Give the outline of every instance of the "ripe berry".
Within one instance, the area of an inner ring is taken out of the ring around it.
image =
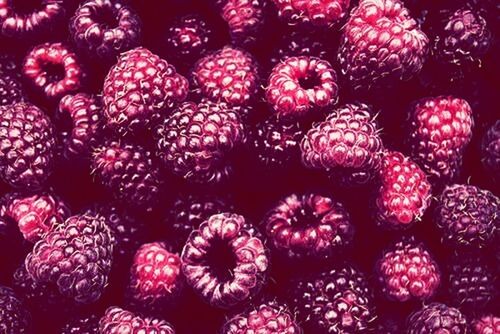
[[[14,292],[12,289],[5,286],[0,286],[0,332],[8,334],[26,334],[31,333],[31,316],[29,312],[25,307],[20,299]]]
[[[25,99],[25,95],[24,90],[20,82],[14,77],[8,74],[0,72],[0,106],[21,102]]]
[[[305,24],[310,23],[315,26],[321,26],[323,27],[330,26],[339,22],[347,13],[348,8],[350,4],[350,0],[315,0],[311,1],[291,0],[273,0],[274,3],[278,10],[278,16],[291,25],[299,23]]]
[[[472,323],[473,334],[495,334],[500,332],[500,317],[489,314],[490,315],[485,315],[479,318],[473,319]]]
[[[123,333],[138,334],[146,333],[157,334],[174,334],[175,332],[172,326],[165,321],[156,318],[139,316],[129,311],[128,311],[115,306],[108,308],[99,322],[99,334],[119,334]]]
[[[92,315],[77,317],[67,322],[61,330],[60,334],[99,334],[99,322],[100,318],[94,314],[90,314]]]
[[[468,325],[465,317],[458,309],[450,307],[444,304],[436,303],[432,303],[413,313],[407,320],[407,333],[410,334],[433,333],[468,333]]]
[[[482,145],[482,162],[484,166],[494,178],[496,175],[500,175],[500,120],[499,120],[489,128],[483,138]]]

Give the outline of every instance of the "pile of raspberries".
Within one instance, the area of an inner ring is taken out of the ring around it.
[[[0,334],[500,334],[500,62],[500,3],[493,0],[21,0],[0,0]]]

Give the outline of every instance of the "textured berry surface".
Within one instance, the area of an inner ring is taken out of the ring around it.
[[[65,324],[60,333],[63,334],[98,334],[99,317],[95,315],[91,315],[89,316],[85,316],[73,319],[69,323]]]
[[[22,86],[20,82],[14,77],[8,74],[0,73],[0,106],[13,104],[14,103],[22,102],[24,99],[24,91]]]
[[[25,307],[20,299],[11,288],[4,286],[0,286],[0,329],[2,333],[11,334],[17,333],[21,334],[30,333],[31,329],[31,317],[29,312]]]
[[[466,318],[458,309],[439,303],[432,303],[415,312],[408,318],[407,325],[407,334],[433,333],[468,333],[468,326]]]
[[[174,334],[175,332],[172,326],[168,323],[166,321],[155,318],[138,316],[131,312],[117,307],[109,307],[104,315],[100,320],[99,325],[99,334],[120,334],[124,333],[137,334],[147,333],[156,334]]]
[[[284,20],[290,24],[305,23],[309,23],[315,26],[328,26],[339,22],[347,13],[350,4],[350,0],[315,0],[311,1],[291,0],[273,0],[274,3],[278,11],[278,15]]]
[[[500,332],[500,317],[499,317],[492,315],[485,315],[477,319],[474,319],[472,322],[473,333],[478,334],[494,334]]]
[[[236,45],[249,46],[253,46],[262,32],[262,28],[264,27],[267,1],[263,0],[218,0],[217,2],[220,9],[220,16],[227,22],[232,42]]]
[[[489,170],[494,177],[500,175],[500,120],[493,125],[489,128],[487,132],[483,138],[482,147],[482,162],[485,167]]]

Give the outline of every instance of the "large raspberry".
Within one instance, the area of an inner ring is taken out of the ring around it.
[[[315,26],[330,26],[339,22],[347,13],[350,4],[350,0],[314,0],[310,1],[296,0],[273,0],[274,3],[278,10],[278,15],[287,22],[292,25],[299,23],[310,23]]]
[[[213,215],[197,229],[192,232],[182,252],[182,269],[188,284],[207,302],[214,307],[229,308],[247,302],[260,291],[264,284],[269,267],[269,261],[267,251],[255,228],[247,223],[244,217],[236,214],[225,213]]]
[[[450,333],[465,334],[469,332],[466,318],[459,310],[440,303],[432,303],[413,313],[407,320],[407,333],[410,334],[435,333]]]
[[[462,156],[465,148],[470,141],[472,136],[473,120],[471,107],[465,100],[449,96],[440,96],[421,99],[415,102],[410,112],[410,143],[412,156],[430,176],[432,181],[443,183],[449,182],[456,178],[460,171]]]
[[[0,285],[0,332],[7,334],[26,334],[31,333],[31,315],[15,292],[10,288]]]
[[[166,321],[155,318],[139,316],[129,311],[128,311],[115,306],[108,308],[99,323],[99,334],[146,334],[144,333],[152,334],[174,334],[175,332],[172,326],[168,323]]]
[[[159,154],[164,163],[173,173],[191,181],[202,183],[217,183],[227,178],[232,173],[231,156],[236,148],[244,143],[246,139],[245,130],[237,110],[223,103],[216,103],[208,101],[202,101],[201,103],[185,102],[157,129],[157,139]]]
[[[486,169],[494,176],[500,177],[500,119],[496,123],[489,128],[483,138],[482,145],[482,162]]]
[[[349,20],[344,28],[343,37],[338,57],[344,75],[353,89],[365,89],[369,87],[396,83],[400,80],[407,80],[420,71],[426,58],[429,42],[427,36],[420,30],[417,22],[413,19],[400,0],[361,0],[358,6],[352,10]]]
[[[0,106],[21,102],[25,99],[25,95],[24,90],[20,82],[14,77],[8,74],[0,72]]]
[[[188,89],[188,81],[184,77],[177,73],[174,67],[147,49],[140,47],[121,54],[116,65],[111,68],[104,81],[103,94],[104,110],[108,125],[120,132],[125,134],[130,132],[135,135],[137,131],[149,130],[170,113],[177,104],[183,101],[187,97]]]
[[[32,251],[27,257],[25,262],[26,268],[35,281],[41,283],[49,283],[56,285],[62,295],[73,299],[79,303],[86,304],[94,302],[100,298],[107,284],[108,278],[112,263],[113,243],[111,232],[103,219],[87,215],[72,216],[54,230],[46,234],[43,239],[37,242]]]

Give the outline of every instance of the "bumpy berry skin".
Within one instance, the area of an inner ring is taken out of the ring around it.
[[[465,248],[474,249],[483,248],[498,241],[498,230],[500,226],[500,218],[499,214],[500,206],[500,199],[490,192],[471,185],[461,185],[455,184],[445,188],[438,200],[438,206],[436,209],[436,222],[442,231],[444,240],[459,248]]]
[[[307,133],[301,143],[302,161],[305,167],[323,170],[329,173],[339,174],[341,181],[347,184],[358,184],[367,183],[374,175],[380,166],[383,146],[376,123],[369,107],[363,104],[347,104],[333,111],[323,122],[317,123]]]
[[[10,53],[7,51],[0,53],[0,74],[7,75],[11,76],[18,80],[22,79],[22,74],[20,69],[21,67],[21,60],[19,56],[15,53]]]
[[[64,326],[61,330],[60,334],[99,334],[99,317],[93,314],[89,316],[85,316],[73,319],[64,325]]]
[[[101,146],[94,152],[93,161],[93,169],[95,174],[103,185],[112,192],[115,198],[137,208],[142,208],[147,211],[151,210],[156,204],[162,183],[162,179],[160,175],[160,170],[154,155],[146,149],[138,145],[123,143],[116,141],[111,141]]]
[[[178,73],[173,66],[147,49],[139,47],[121,54],[116,65],[111,68],[104,81],[103,94],[104,112],[107,119],[107,124],[118,132],[123,134],[140,132],[144,130],[149,130],[172,111],[177,104],[185,100],[188,92],[188,80]]]
[[[375,315],[373,302],[374,302],[373,294],[364,275],[356,269],[348,265],[333,269],[318,274],[307,279],[303,279],[294,285],[292,293],[292,304],[298,313],[299,320],[304,321],[304,330],[308,333],[316,333],[320,334],[333,333],[339,334],[344,333],[361,333],[368,332],[374,328]]]
[[[358,6],[352,10],[351,15],[343,31],[342,43],[340,48],[338,57],[342,72],[355,90],[373,86],[381,86],[396,83],[400,80],[408,80],[420,71],[427,55],[429,41],[427,37],[420,29],[417,22],[413,19],[400,0],[361,0]]]
[[[21,102],[25,100],[24,91],[22,86],[20,82],[14,77],[8,74],[5,74],[0,71],[0,106]]]
[[[205,100],[198,104],[191,102],[185,102],[157,128],[157,145],[160,158],[173,173],[187,180],[198,183],[217,183],[226,179],[232,172],[231,155],[237,147],[245,143],[246,137],[245,129],[237,109],[232,108],[224,103],[217,103]]]
[[[106,0],[87,0],[81,4],[74,15],[70,20],[70,29],[71,37],[78,48],[85,51],[91,57],[96,57],[108,61],[112,61],[122,52],[129,50],[138,45],[141,37],[141,22],[139,17],[132,8],[118,1]]]
[[[192,232],[182,252],[182,269],[188,283],[206,302],[215,307],[228,308],[247,302],[260,291],[264,284],[269,265],[268,255],[263,242],[254,227],[248,224],[243,216],[228,213],[214,215],[200,225],[198,229]],[[217,260],[215,254],[221,247],[225,253],[224,257],[231,257],[234,264],[228,263],[223,263],[225,274],[219,273],[217,269]]]
[[[354,228],[350,220],[350,216],[341,203],[331,198],[315,194],[298,195],[292,194],[281,201],[267,214],[262,223],[265,229],[268,240],[278,252],[290,258],[300,258],[305,257],[316,260],[332,257],[340,249],[350,244],[354,235]]]
[[[0,332],[7,334],[26,334],[31,332],[31,316],[19,298],[12,289],[5,286],[0,286]]]
[[[274,3],[278,10],[279,17],[292,25],[299,23],[307,24],[309,23],[315,26],[323,27],[338,23],[347,13],[350,4],[350,0],[315,0],[311,1],[293,0],[273,0]]]
[[[69,119],[71,124],[69,131],[62,131],[62,139],[66,157],[88,157],[92,151],[93,148],[97,146],[103,130],[102,104],[99,97],[83,93],[79,93],[75,95],[67,95],[61,99],[57,113],[55,118],[64,119]]]
[[[71,51],[68,47],[60,43],[46,43],[34,47],[28,54],[25,59],[23,65],[23,74],[27,82],[33,86],[45,99],[52,101],[57,101],[65,95],[79,90],[82,86],[86,75],[76,54]],[[62,74],[54,72],[53,67],[61,69]]]
[[[0,177],[6,182],[15,188],[26,189],[36,189],[42,187],[47,180],[52,171],[55,155],[56,145],[56,141],[54,129],[50,119],[44,112],[32,104],[24,103],[19,103],[8,106],[0,106]]]
[[[202,58],[195,64],[192,75],[196,93],[203,97],[215,102],[225,102],[231,105],[241,106],[250,104],[254,99],[259,87],[259,71],[257,62],[252,55],[243,50],[229,46],[227,46],[219,50]]]
[[[410,334],[435,333],[468,333],[469,329],[466,318],[459,310],[440,303],[432,303],[413,313],[407,320],[407,333]]]
[[[384,154],[380,171],[380,187],[376,199],[376,215],[377,223],[384,227],[395,229],[408,228],[413,223],[419,221],[430,204],[431,196],[431,186],[425,174],[418,165],[402,154],[398,152],[391,152],[387,151]]]
[[[376,270],[379,282],[386,297],[391,300],[403,302],[411,300],[426,300],[432,297],[436,293],[441,281],[441,275],[437,264],[423,244],[417,242],[412,238],[397,242],[384,252],[376,264]]]
[[[41,193],[32,195],[13,194],[8,204],[5,215],[13,219],[17,224],[24,238],[30,242],[34,243],[41,239],[45,234],[64,222],[70,215],[70,209],[64,200],[50,193]]]
[[[27,257],[25,262],[26,268],[35,281],[41,283],[49,283],[57,285],[60,293],[64,296],[72,299],[78,303],[87,304],[94,302],[100,298],[106,286],[112,263],[113,241],[111,233],[104,220],[94,216],[82,215],[80,216],[72,216],[54,230],[46,234],[43,239],[37,242],[32,251]]]
[[[123,333],[136,334],[150,333],[153,334],[175,334],[175,331],[171,325],[165,321],[155,318],[139,316],[129,311],[114,306],[108,308],[99,323],[99,334],[121,334]]]
[[[500,332],[500,317],[495,316],[490,314],[491,315],[485,315],[479,318],[472,321],[472,328],[474,334],[495,334]]]
[[[485,167],[493,176],[500,175],[500,119],[495,124],[490,127],[483,138],[482,145],[482,162]]]
[[[457,177],[460,171],[463,151],[470,141],[472,136],[473,120],[471,107],[465,100],[449,96],[441,96],[421,99],[415,102],[410,112],[410,145],[412,157],[428,174],[432,183],[448,183]]]
[[[304,333],[295,320],[293,315],[286,306],[279,305],[275,303],[263,303],[251,309],[236,315],[227,321],[220,332],[220,334],[243,334],[248,333],[271,334],[299,334]]]
[[[136,252],[130,272],[130,278],[129,291],[131,302],[142,309],[150,310],[167,306],[177,298],[183,286],[183,278],[181,270],[181,261],[178,255],[169,251],[165,243],[159,242],[143,244]]]
[[[327,107],[333,105],[337,100],[339,88],[337,84],[337,78],[336,74],[329,62],[314,57],[300,56],[298,57],[291,57],[286,59],[274,67],[270,75],[266,89],[266,100],[280,117],[300,118],[313,110]],[[311,80],[311,84],[307,83]]]

